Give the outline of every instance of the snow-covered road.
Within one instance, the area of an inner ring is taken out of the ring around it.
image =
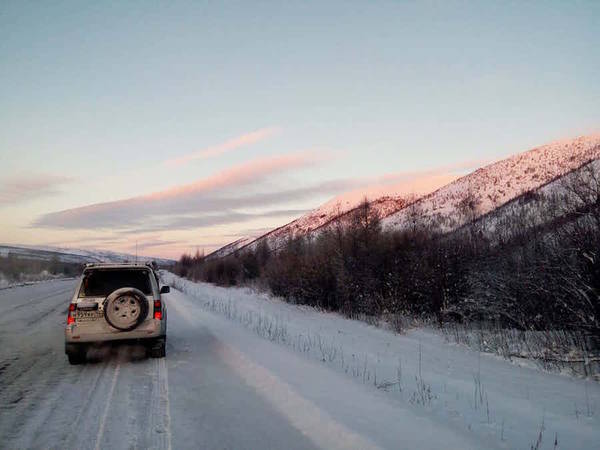
[[[537,430],[529,430],[520,442],[498,439],[496,418],[487,432],[470,430],[461,411],[456,412],[457,417],[412,402],[363,382],[347,373],[274,339],[266,339],[246,324],[214,311],[211,289],[217,299],[225,290],[204,285],[206,299],[187,295],[175,290],[165,297],[168,305],[168,332],[167,359],[145,359],[143,349],[131,345],[91,351],[89,364],[70,367],[63,352],[63,329],[67,306],[75,281],[54,281],[0,291],[0,448],[100,448],[337,449],[408,449],[529,448],[524,443],[534,443]],[[578,441],[559,448],[587,448],[599,436],[597,412],[587,418],[581,405],[581,416],[573,420]],[[366,325],[324,314],[321,325],[325,331],[327,320],[339,333],[364,332]],[[449,379],[445,387],[448,392],[434,393],[444,409],[460,380]],[[599,392],[597,384],[589,385],[588,399],[594,403]],[[542,448],[552,448],[554,436],[545,435]],[[568,386],[570,380],[549,376],[559,386]],[[290,322],[299,324],[313,316],[308,313]],[[549,422],[558,420],[555,410],[547,412]],[[444,373],[451,374],[450,366],[440,361]],[[364,335],[355,337],[364,345],[370,344]],[[516,431],[507,429],[502,436],[512,437]],[[443,349],[442,354],[449,355],[454,350]],[[386,332],[372,329],[373,336]],[[405,375],[409,384],[413,373]],[[516,376],[522,372],[514,367]],[[385,360],[385,348],[380,357]],[[493,385],[487,390],[493,395]]]

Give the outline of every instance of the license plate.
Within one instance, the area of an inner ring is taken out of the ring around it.
[[[83,321],[81,322],[99,320],[102,316],[102,314],[98,311],[78,311],[77,316],[77,321]]]

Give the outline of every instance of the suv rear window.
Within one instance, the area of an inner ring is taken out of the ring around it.
[[[148,270],[115,269],[103,269],[101,270],[94,270],[84,273],[84,279],[79,293],[79,297],[96,297],[107,296],[115,290],[124,287],[132,287],[140,290],[146,295],[152,295],[152,289]]]

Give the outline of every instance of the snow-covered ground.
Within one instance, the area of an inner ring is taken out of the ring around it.
[[[402,336],[333,314],[286,303],[248,289],[222,288],[202,283],[194,283],[164,272],[164,280],[184,292],[206,311],[218,314],[231,323],[239,324],[252,333],[308,360],[314,361],[354,382],[356,392],[369,392],[372,399],[386,398],[391,417],[381,412],[374,412],[382,422],[388,422],[391,430],[394,426],[394,409],[432,420],[446,428],[475,437],[480,447],[521,448],[535,447],[541,431],[541,448],[553,448],[556,440],[558,448],[583,449],[597,448],[600,437],[600,385],[594,381],[546,373],[535,368],[512,364],[493,356],[446,343],[443,337],[428,329],[413,330]],[[289,372],[273,354],[254,355],[274,373]],[[436,441],[438,434],[418,433],[418,427],[413,427],[422,441],[441,448],[454,448]],[[326,392],[332,387],[306,374],[297,374],[305,383],[317,385],[320,392]],[[352,416],[368,415],[369,405],[356,402]],[[254,353],[253,344],[245,346],[247,352]]]
[[[128,345],[90,350],[86,366],[69,366],[63,353],[63,330],[67,306],[76,281],[54,281],[0,290],[0,448],[96,448],[361,449],[441,449],[528,448],[536,442],[543,422],[542,448],[554,448],[555,435],[560,449],[596,448],[600,438],[598,411],[600,392],[598,384],[522,368],[448,344],[430,331],[414,331],[403,337],[339,316],[287,304],[245,289],[226,289],[180,280],[166,273],[165,277],[181,289],[164,296],[168,307],[167,358],[158,360],[146,359],[140,346]]]
[[[69,366],[63,353],[63,329],[67,305],[74,286],[74,281],[45,283],[0,291],[0,415],[0,448],[63,448],[86,449],[112,448],[209,449],[306,449],[449,448],[472,449],[481,448],[482,442],[470,433],[391,401],[385,394],[346,377],[315,361],[259,336],[237,323],[204,309],[203,302],[176,291],[166,296],[169,326],[166,359],[146,360],[143,349],[135,345],[122,345],[112,349],[102,347],[88,351],[88,364],[81,366]]]

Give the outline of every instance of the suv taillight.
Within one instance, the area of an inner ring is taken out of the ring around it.
[[[155,300],[154,303],[154,313],[153,315],[154,319],[161,320],[162,320],[162,305],[160,300]]]
[[[67,325],[73,324],[75,322],[75,318],[74,316],[77,306],[75,303],[70,303],[72,304],[69,304],[67,319]]]

